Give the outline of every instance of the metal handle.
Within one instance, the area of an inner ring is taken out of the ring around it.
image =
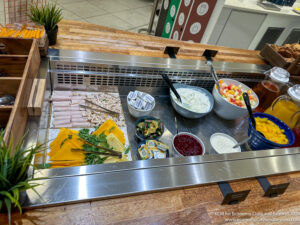
[[[282,95],[282,96],[277,97],[273,102],[271,106],[271,111],[273,111],[276,104],[281,100],[292,100],[291,97],[290,97],[286,95]]]
[[[247,108],[250,118],[252,124],[255,129],[256,129],[256,124],[254,116],[252,110],[248,94],[245,92],[243,94],[243,98]]]
[[[175,88],[172,83],[168,76],[165,74],[161,74],[161,75],[171,89],[177,98],[180,102],[181,104],[182,102],[181,98],[180,96]]]
[[[296,115],[300,113],[300,111],[295,112],[291,117],[290,120],[290,125],[293,125],[293,120]],[[298,121],[296,121],[295,126],[297,125]]]

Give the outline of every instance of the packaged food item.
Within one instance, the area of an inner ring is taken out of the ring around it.
[[[152,152],[147,149],[146,145],[142,144],[144,145],[142,145],[138,148],[138,152],[142,160],[145,160],[153,158]]]
[[[167,146],[161,142],[154,140],[147,140],[146,142],[139,147],[138,151],[141,158],[142,159],[144,160],[149,159],[153,159],[151,158],[158,159],[167,158],[168,154],[168,150],[169,150],[168,146]]]
[[[146,93],[138,91],[133,91],[135,92],[130,91],[127,97],[128,103],[130,105],[136,109],[141,110],[148,111],[152,109],[154,107],[155,103],[155,98],[150,95]]]

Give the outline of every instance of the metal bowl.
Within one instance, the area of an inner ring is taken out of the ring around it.
[[[204,94],[208,97],[210,104],[210,109],[205,113],[199,113],[191,111],[183,107],[176,103],[176,101],[172,98],[171,91],[170,89],[170,96],[172,105],[175,110],[181,115],[186,118],[193,119],[201,118],[211,112],[214,106],[214,100],[212,95],[210,92],[203,88],[188,85],[176,83],[172,85],[174,85],[175,89],[181,88],[185,88],[194,90]]]

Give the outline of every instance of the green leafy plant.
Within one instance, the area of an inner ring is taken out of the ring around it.
[[[32,22],[35,22],[44,26],[47,31],[51,31],[55,29],[57,25],[62,19],[62,9],[58,8],[56,3],[51,3],[49,2],[40,6],[36,3],[33,3],[30,7],[30,11],[29,15],[28,15]]]
[[[23,149],[24,137],[14,146],[12,140],[7,144],[5,143],[4,138],[4,131],[1,131],[0,134],[0,211],[6,208],[8,215],[9,224],[11,224],[11,211],[13,207],[17,207],[22,214],[22,209],[19,201],[21,192],[31,189],[40,197],[40,195],[36,192],[35,188],[40,184],[34,183],[34,179],[28,176],[28,171],[32,163],[33,158],[35,154],[41,150],[41,146],[32,147],[28,149]]]

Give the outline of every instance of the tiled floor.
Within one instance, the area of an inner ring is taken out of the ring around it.
[[[150,18],[153,4],[154,0],[47,0],[57,2],[59,7],[62,8],[63,15],[64,19],[76,20],[80,21],[89,22],[95,24],[102,25],[114,28],[136,32],[141,28],[147,28]],[[4,22],[4,17],[3,8],[0,4],[0,24]],[[0,0],[1,4],[3,0]]]
[[[147,27],[150,19],[153,4],[153,0],[82,0],[58,0],[58,4],[62,9],[64,18],[67,19],[77,20],[110,27],[124,30],[128,30],[137,32],[141,28]]]

